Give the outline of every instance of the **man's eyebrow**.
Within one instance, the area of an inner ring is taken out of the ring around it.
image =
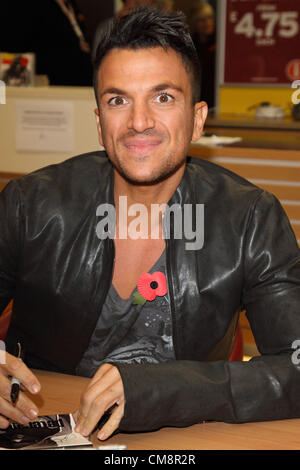
[[[172,89],[177,91],[181,93],[183,93],[183,92],[182,88],[170,82],[171,83],[163,83],[156,86],[152,88],[152,91],[157,92],[162,91],[168,89]]]
[[[157,92],[162,91],[168,89],[173,89],[181,93],[183,93],[183,92],[182,88],[172,83],[166,83],[168,82],[160,84],[159,84],[153,87],[150,91],[153,92]],[[105,89],[100,95],[100,99],[106,94],[127,95],[126,91],[119,88],[113,87],[112,87]]]
[[[126,95],[126,91],[118,88],[112,87],[106,89],[100,94],[100,98],[106,94],[111,94],[122,95]]]

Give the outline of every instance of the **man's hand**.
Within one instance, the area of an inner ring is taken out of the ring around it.
[[[23,388],[28,390],[30,393],[35,394],[39,392],[41,387],[39,382],[35,376],[21,360],[5,352],[5,364],[0,364],[0,429],[4,429],[8,427],[10,419],[21,424],[25,425],[38,416],[38,410],[35,404],[21,391],[20,392],[16,403],[13,405],[10,398],[11,386],[9,376],[13,376],[20,380],[20,382]]]
[[[124,392],[122,380],[117,367],[110,364],[103,364],[98,370],[82,395],[80,405],[75,431],[79,432],[87,437],[93,430],[105,412],[115,405],[113,410],[109,419],[97,434],[98,439],[104,440],[110,436],[118,427],[124,413]]]

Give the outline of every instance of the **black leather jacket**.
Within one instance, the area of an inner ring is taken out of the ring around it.
[[[300,417],[300,369],[292,360],[292,343],[300,337],[300,252],[288,220],[276,198],[221,167],[199,159],[189,159],[184,176],[168,205],[204,203],[205,236],[203,249],[188,252],[185,248],[186,239],[166,239],[167,277],[173,325],[173,338],[176,361],[159,364],[117,364],[123,380],[126,400],[125,413],[120,426],[122,430],[150,430],[165,426],[185,426],[205,420],[239,422]],[[96,215],[97,206],[105,202],[113,203],[113,170],[104,152],[95,152],[70,159],[61,164],[49,166],[8,184],[0,197],[0,309],[14,297],[14,310],[7,338],[8,349],[12,348],[17,339],[24,343],[28,365],[72,374],[87,347],[111,281],[114,257],[114,245],[112,239],[99,240],[95,229],[99,219]],[[245,308],[261,355],[248,362],[229,362],[240,308]]]

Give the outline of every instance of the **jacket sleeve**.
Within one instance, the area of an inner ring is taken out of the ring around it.
[[[235,423],[283,419],[300,417],[300,362],[295,345],[300,348],[300,252],[292,229],[285,213],[277,199],[264,191],[253,206],[244,240],[244,286],[242,294],[242,305],[245,309],[254,334],[260,355],[247,362],[232,362],[224,360],[214,362],[184,361],[180,360],[161,364],[116,364],[123,380],[126,401],[124,416],[120,424],[120,431],[143,431],[157,429],[163,426],[175,426],[182,427],[205,421],[219,421]]]
[[[20,229],[21,209],[20,197],[18,185],[16,181],[11,181],[0,194],[0,315],[8,303],[13,298],[17,280],[19,254],[21,239]]]

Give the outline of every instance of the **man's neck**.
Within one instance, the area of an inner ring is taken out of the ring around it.
[[[175,172],[166,179],[150,185],[143,185],[133,184],[129,182],[114,169],[114,195],[116,210],[118,207],[118,201],[120,196],[127,196],[127,204],[142,204],[149,208],[153,204],[167,204],[173,195],[183,176],[185,168],[185,163]]]
[[[150,185],[135,185],[127,181],[114,169],[114,197],[116,213],[116,237],[123,237],[132,223],[134,228],[139,231],[140,236],[144,239],[162,239],[162,218],[168,204],[180,182],[183,176],[185,168],[185,163],[179,169],[166,179],[157,183]],[[134,240],[137,235],[130,232]]]

